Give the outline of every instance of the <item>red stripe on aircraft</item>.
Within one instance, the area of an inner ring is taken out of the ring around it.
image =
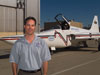
[[[0,39],[3,40],[19,40],[19,38],[2,38],[4,39]]]
[[[47,37],[39,37],[42,38],[49,38]]]
[[[55,37],[56,39],[56,34],[58,34],[61,39],[62,39],[66,46],[67,46],[67,40],[65,40],[61,34],[59,32],[55,31]]]

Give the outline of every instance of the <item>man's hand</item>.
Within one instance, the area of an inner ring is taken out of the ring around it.
[[[48,67],[48,61],[44,61],[46,62],[43,62],[43,75],[47,75]]]
[[[12,67],[13,75],[17,75],[17,69],[18,65],[16,63],[12,63]]]

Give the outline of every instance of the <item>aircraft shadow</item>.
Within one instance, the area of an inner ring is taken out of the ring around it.
[[[5,59],[9,58],[9,55],[11,54],[6,54],[4,55],[0,55],[0,59]]]
[[[64,48],[57,48],[57,50],[52,53],[66,52],[68,51],[72,52],[70,51],[81,52],[88,52],[95,53],[99,51],[97,50],[89,50],[88,47],[86,51],[86,49],[81,49],[85,47],[68,47]],[[90,47],[89,46],[89,48],[90,48]]]

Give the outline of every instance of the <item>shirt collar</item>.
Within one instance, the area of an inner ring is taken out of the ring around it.
[[[25,37],[25,35],[23,38],[25,43],[30,44],[32,44],[37,38],[36,34],[34,37],[34,41],[33,39],[32,43],[28,43],[28,42]]]

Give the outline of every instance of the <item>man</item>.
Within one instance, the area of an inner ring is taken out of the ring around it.
[[[36,26],[36,19],[33,17],[29,17],[25,19],[24,30],[25,28],[25,33],[24,37],[19,40],[15,42],[14,46],[12,48],[10,56],[10,61],[12,65],[12,67],[13,75],[42,75],[41,73],[41,69],[43,66],[43,75],[47,75],[48,66],[48,62],[51,58],[51,56],[47,45],[44,40],[41,39],[34,34]],[[18,74],[17,72],[18,70]]]

